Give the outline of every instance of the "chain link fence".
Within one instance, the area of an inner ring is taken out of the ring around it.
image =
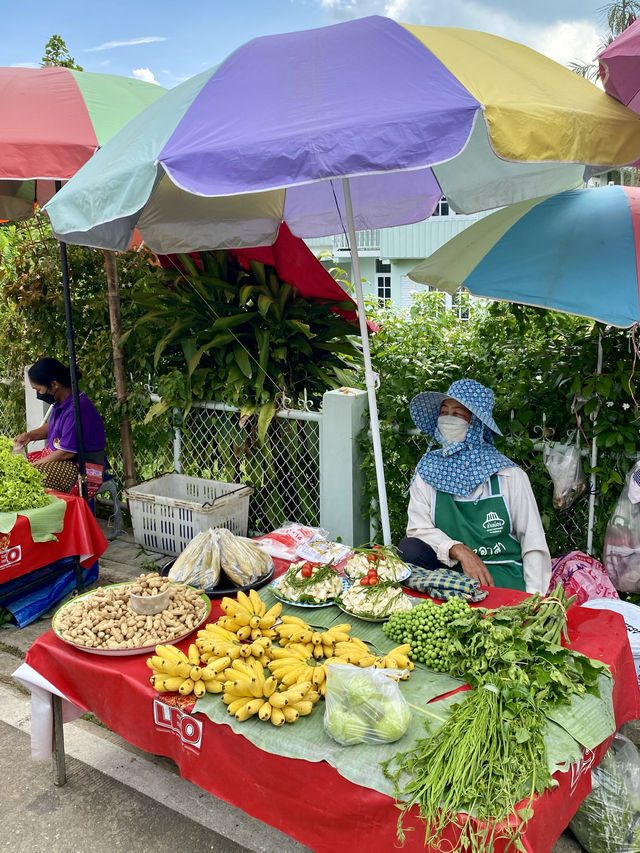
[[[279,411],[269,427],[264,443],[258,442],[256,418],[241,418],[239,409],[220,403],[195,404],[176,432],[174,447],[175,468],[186,474],[215,480],[250,484],[254,490],[250,503],[249,528],[252,534],[267,532],[290,520],[317,526],[320,520],[320,444],[322,416],[319,412],[289,410]]]

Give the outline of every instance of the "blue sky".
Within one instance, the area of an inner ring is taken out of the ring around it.
[[[385,14],[401,22],[463,27],[484,30],[525,43],[565,64],[573,59],[593,60],[606,27],[598,10],[605,0],[413,0],[214,0],[64,0],[24,0],[20,3],[4,0],[0,36],[0,65],[39,65],[46,43],[53,33],[62,35],[73,57],[85,70],[134,76],[170,87],[224,59],[234,48],[256,36],[316,27],[370,14]]]

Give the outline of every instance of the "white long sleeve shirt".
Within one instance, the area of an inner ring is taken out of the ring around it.
[[[506,467],[497,472],[502,493],[511,517],[513,535],[517,538],[522,551],[524,580],[527,592],[546,593],[551,576],[551,559],[538,509],[528,477],[524,471],[517,467]],[[406,536],[419,538],[435,550],[439,561],[450,568],[457,562],[449,557],[449,549],[456,544],[467,544],[451,538],[435,526],[432,512],[435,490],[418,475],[411,486]],[[486,480],[473,491],[468,498],[473,500],[490,495],[490,480]]]

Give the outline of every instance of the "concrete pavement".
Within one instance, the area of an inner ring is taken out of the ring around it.
[[[308,849],[276,830],[208,794],[180,776],[172,761],[139,751],[90,717],[64,725],[68,780],[63,788],[54,787],[51,761],[32,762],[29,749],[30,703],[28,694],[11,676],[35,638],[49,629],[50,619],[41,619],[21,630],[14,627],[0,629],[0,779],[8,780],[0,793],[0,810],[3,830],[0,834],[0,853],[112,853],[119,850],[135,853],[170,853],[187,849],[190,853],[255,851],[259,853],[303,853]],[[112,542],[101,561],[100,583],[115,583],[133,578],[154,555],[144,554],[127,533]],[[551,853],[579,853],[584,849],[565,833]]]

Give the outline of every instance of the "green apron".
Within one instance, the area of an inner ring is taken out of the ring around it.
[[[445,492],[436,491],[433,512],[435,526],[450,537],[467,545],[480,557],[487,566],[497,587],[516,589],[526,591],[523,573],[521,546],[511,532],[511,520],[505,499],[501,492],[498,475],[493,474],[490,479],[490,494],[475,500],[457,497]]]

